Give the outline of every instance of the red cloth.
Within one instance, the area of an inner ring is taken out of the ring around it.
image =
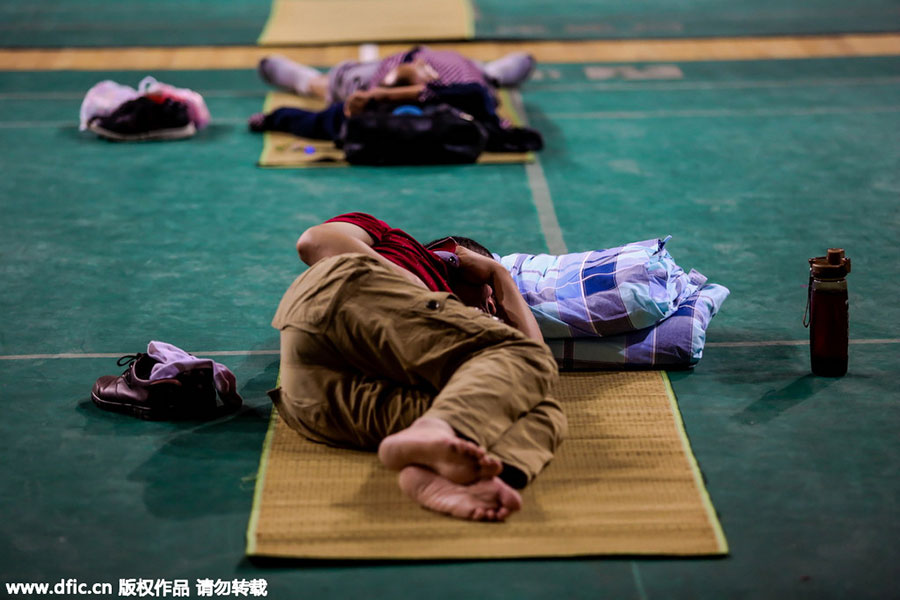
[[[358,226],[367,232],[374,240],[373,248],[376,252],[394,263],[418,276],[430,290],[452,292],[447,280],[448,276],[447,264],[404,231],[392,228],[386,223],[366,213],[355,212],[339,215],[325,222],[345,222]]]

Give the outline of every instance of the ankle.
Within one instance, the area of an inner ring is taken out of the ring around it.
[[[434,481],[434,477],[428,477],[429,473],[421,467],[414,465],[409,465],[400,470],[398,477],[398,484],[402,491],[414,500],[419,498],[422,494],[426,492],[430,484]]]
[[[502,470],[498,476],[501,480],[514,489],[522,489],[526,487],[529,479],[527,474],[518,468],[503,462]]]

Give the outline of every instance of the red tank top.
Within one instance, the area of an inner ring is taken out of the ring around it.
[[[418,276],[430,290],[452,292],[447,281],[448,276],[447,265],[443,261],[404,231],[392,228],[386,223],[366,213],[356,212],[339,215],[325,222],[345,222],[358,226],[367,232],[374,240],[373,248],[376,252],[394,263]]]

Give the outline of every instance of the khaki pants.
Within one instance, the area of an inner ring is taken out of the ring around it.
[[[505,463],[521,470],[530,481],[550,460],[566,431],[566,421],[558,402],[549,395],[559,373],[549,348],[482,312],[466,306],[449,293],[433,292],[417,287],[373,259],[361,254],[349,254],[323,259],[297,278],[283,297],[272,323],[281,333],[281,387],[269,393],[282,416],[291,427],[312,440],[342,447],[376,449],[382,438],[403,429],[422,416],[441,418],[463,436],[477,443]]]

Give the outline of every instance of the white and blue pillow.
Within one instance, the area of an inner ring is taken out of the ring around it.
[[[555,256],[547,255],[511,254],[498,259],[510,273],[530,307],[550,348],[563,368],[680,367],[693,366],[701,358],[708,324],[728,295],[730,290],[720,285],[708,283],[706,277],[693,270],[687,273],[675,263],[664,245],[670,238],[647,240],[609,249]]]

